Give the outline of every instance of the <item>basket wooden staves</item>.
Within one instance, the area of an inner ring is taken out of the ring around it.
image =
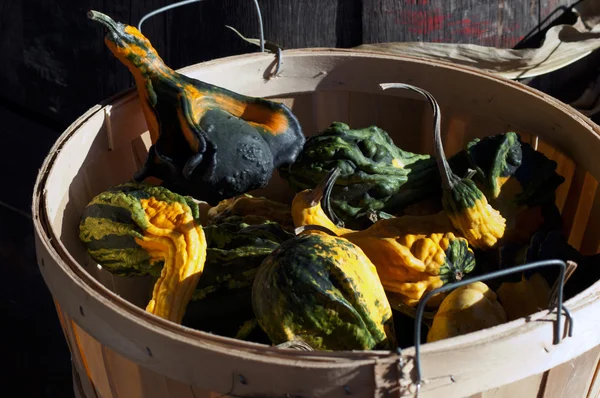
[[[76,390],[81,397],[258,397],[372,397],[415,396],[415,348],[404,349],[401,354],[381,351],[328,353],[287,350],[220,337],[165,321],[144,311],[145,284],[111,276],[90,260],[78,239],[77,227],[82,209],[93,196],[110,186],[128,180],[144,160],[151,141],[136,93],[132,89],[89,110],[62,134],[45,160],[35,186],[33,205],[37,255],[41,272],[55,300],[57,312],[72,354]],[[375,124],[390,133],[398,146],[410,151],[431,153],[431,109],[421,98],[405,90],[380,91],[379,82],[405,82],[430,90],[442,106],[444,143],[448,156],[456,152],[474,137],[515,131],[558,164],[558,172],[566,178],[557,194],[557,204],[566,222],[570,244],[585,253],[597,253],[600,242],[600,195],[597,188],[600,175],[600,128],[569,107],[529,87],[473,70],[442,63],[375,53],[328,49],[286,50],[280,75],[269,79],[276,64],[272,55],[261,53],[230,57],[187,67],[182,73],[247,95],[267,97],[286,103],[298,117],[307,136],[338,120],[357,128]],[[541,397],[596,398],[600,393],[599,359],[600,355],[600,281],[564,303],[574,318],[574,334],[553,345],[554,312],[544,311],[496,327],[422,346],[419,359],[423,374],[420,397]],[[276,176],[260,194],[289,202],[291,195],[286,183]]]

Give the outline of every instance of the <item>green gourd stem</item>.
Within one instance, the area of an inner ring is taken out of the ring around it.
[[[443,189],[447,190],[451,190],[454,188],[453,175],[452,171],[448,163],[445,155],[441,138],[441,110],[435,98],[427,91],[412,85],[400,83],[384,83],[379,86],[384,90],[392,88],[396,88],[407,89],[419,93],[427,99],[433,110],[434,124],[434,151],[439,171],[440,171]]]

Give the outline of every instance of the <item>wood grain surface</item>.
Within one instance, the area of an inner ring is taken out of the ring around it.
[[[127,69],[110,54],[103,43],[103,28],[85,17],[89,8],[101,11],[122,22],[137,25],[142,15],[176,0],[126,0],[115,2],[92,0],[49,2],[44,0],[0,0],[0,105],[8,106],[39,120],[44,120],[60,129],[64,128],[94,104],[131,86],[133,82]],[[471,43],[503,47],[515,47],[524,39],[533,36],[549,23],[564,14],[560,7],[573,2],[566,0],[259,0],[263,15],[265,38],[286,48],[319,47],[350,47],[365,43],[393,41],[421,41]],[[257,47],[244,42],[224,25],[231,25],[248,37],[258,37],[259,27],[253,2],[249,0],[206,0],[191,4],[154,16],[143,23],[143,31],[167,63],[175,68],[225,56],[258,51]],[[535,80],[534,85],[556,91],[564,87],[565,76],[575,78],[595,64],[582,60],[565,72]]]

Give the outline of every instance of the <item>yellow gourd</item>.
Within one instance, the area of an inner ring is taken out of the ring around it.
[[[548,307],[551,290],[543,276],[538,273],[534,273],[528,280],[523,274],[521,282],[503,282],[496,292],[506,312],[509,321],[530,315]]]
[[[405,216],[379,220],[366,230],[356,231],[342,227],[333,222],[321,206],[322,200],[326,208],[331,189],[339,172],[337,168],[328,173],[321,183],[314,190],[305,190],[297,194],[292,203],[292,215],[296,228],[311,225],[317,225],[325,228],[355,244],[362,249],[376,267],[386,292],[396,293],[400,301],[414,307],[425,293],[442,286],[446,282],[460,280],[466,273],[471,272],[475,265],[474,252],[468,247],[468,243],[464,238],[456,236],[450,220],[444,212],[425,216]]]
[[[427,342],[432,342],[469,333],[499,325],[503,323],[507,322],[507,315],[504,309],[497,300],[496,294],[485,284],[481,282],[475,282],[465,286],[459,287],[446,296],[440,305],[427,336]]]

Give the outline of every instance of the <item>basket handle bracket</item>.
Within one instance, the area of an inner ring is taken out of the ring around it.
[[[556,321],[553,326],[554,330],[553,343],[555,345],[561,342],[561,316],[564,311],[567,320],[568,332],[568,337],[572,337],[573,331],[573,319],[568,309],[563,304],[563,288],[566,281],[565,276],[568,267],[570,275],[577,265],[570,261],[565,262],[561,260],[556,259],[534,262],[498,271],[448,284],[429,292],[419,301],[416,312],[414,333],[415,337],[414,345],[415,351],[416,388],[414,397],[418,397],[423,381],[420,357],[421,337],[421,328],[423,315],[427,301],[436,294],[446,292],[476,282],[481,282],[515,273],[521,272],[543,267],[556,266],[560,268],[559,278],[553,289],[554,294],[550,297],[549,304],[549,312],[557,308]]]

